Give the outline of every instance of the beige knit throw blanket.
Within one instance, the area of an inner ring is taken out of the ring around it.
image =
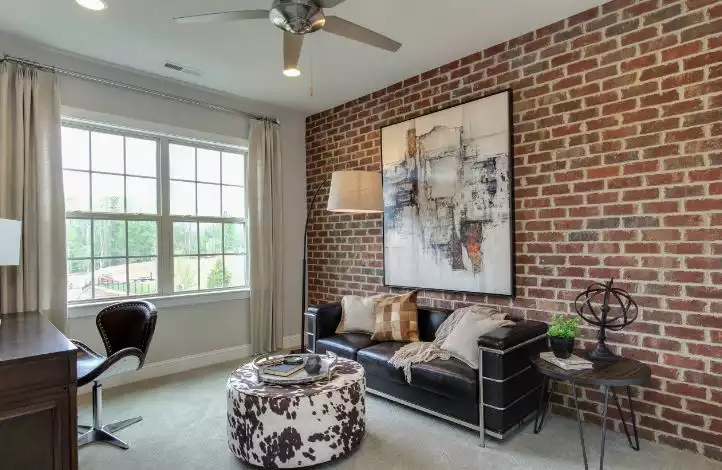
[[[447,351],[441,349],[441,346],[465,314],[477,314],[486,316],[489,319],[504,319],[507,315],[488,307],[476,306],[470,306],[456,310],[440,325],[435,334],[435,338],[433,342],[412,342],[400,348],[388,362],[388,363],[396,368],[403,368],[406,381],[411,384],[411,368],[413,364],[429,362],[438,359],[447,360],[451,358],[451,354]]]

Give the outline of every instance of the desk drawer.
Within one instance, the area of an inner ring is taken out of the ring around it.
[[[67,385],[71,380],[69,362],[72,356],[66,355],[35,359],[28,361],[0,365],[0,396],[10,394],[19,391],[30,391],[39,388],[47,388],[57,384]]]

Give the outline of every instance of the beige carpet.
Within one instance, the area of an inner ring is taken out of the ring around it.
[[[235,364],[225,364],[209,368],[105,391],[104,416],[106,422],[143,415],[143,421],[117,434],[131,444],[131,449],[125,452],[103,444],[94,444],[79,451],[80,470],[234,470],[246,468],[229,453],[226,441],[226,416],[225,383]],[[582,466],[576,422],[559,416],[553,416],[540,435],[533,435],[531,424],[505,443],[492,442],[487,448],[480,448],[475,433],[376,397],[369,397],[367,401],[367,434],[361,447],[354,455],[339,463],[324,465],[321,469],[393,470],[458,469],[526,469],[579,470]],[[609,432],[605,459],[606,469],[696,469],[722,469],[722,463],[645,441],[639,453],[629,448],[623,435]],[[598,468],[600,427],[585,426],[591,468]],[[89,423],[90,412],[87,395],[81,398],[80,423]]]

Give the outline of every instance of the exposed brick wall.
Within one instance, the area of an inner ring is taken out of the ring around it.
[[[308,118],[307,122],[308,196],[331,171],[347,169],[380,170],[380,127],[511,87],[514,91],[516,256],[518,296],[513,299],[425,291],[420,297],[422,303],[452,308],[471,303],[494,304],[518,316],[545,320],[554,312],[573,312],[571,301],[590,281],[618,277],[643,308],[638,322],[611,338],[616,352],[643,360],[653,368],[654,378],[650,388],[636,390],[642,437],[722,460],[722,0],[617,0],[500,44]],[[309,242],[309,302],[337,301],[342,294],[383,292],[381,216],[328,214],[325,189],[315,207]],[[600,422],[599,391],[584,389],[586,420]],[[570,390],[560,386],[555,411],[570,412]],[[595,332],[586,327],[583,342],[590,346]]]

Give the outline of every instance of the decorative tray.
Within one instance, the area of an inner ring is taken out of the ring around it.
[[[336,364],[338,359],[336,354],[328,350],[325,355],[317,354],[299,354],[277,355],[266,354],[258,357],[251,363],[259,382],[263,382],[280,385],[297,385],[311,383],[323,380],[330,380],[333,376]],[[287,360],[294,357],[296,361],[303,360],[302,364],[305,366],[308,360],[317,356],[320,360],[320,369],[316,372],[309,372],[303,367],[292,375],[286,376],[273,375],[265,372],[265,368],[275,365],[282,364]]]

